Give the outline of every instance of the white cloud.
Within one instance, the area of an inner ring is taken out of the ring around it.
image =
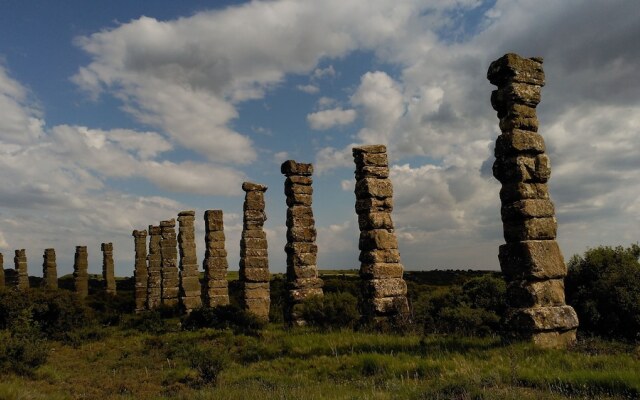
[[[309,84],[305,85],[297,85],[296,88],[300,91],[310,94],[315,94],[319,92],[320,90],[318,86],[312,84]]]
[[[355,110],[351,109],[334,108],[311,113],[307,115],[307,121],[312,129],[317,130],[326,130],[336,126],[347,125],[353,122],[357,115]]]
[[[332,64],[327,67],[325,68],[317,68],[313,71],[312,78],[315,79],[331,78],[336,76],[336,72]]]

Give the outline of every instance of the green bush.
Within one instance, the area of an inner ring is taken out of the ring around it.
[[[170,331],[167,321],[164,319],[159,311],[152,310],[150,311],[143,312],[129,318],[125,325],[127,328],[154,334],[162,334]]]
[[[349,293],[342,292],[336,293],[325,293],[324,296],[313,296],[306,299],[303,303],[302,315],[304,319],[309,325],[325,329],[334,328],[352,328],[359,322],[360,316],[357,305],[358,301],[356,297]]]
[[[212,308],[202,307],[194,310],[182,320],[183,329],[189,330],[193,330],[201,328],[232,329],[234,333],[252,336],[257,336],[266,324],[252,314],[234,305],[226,305]]]
[[[123,293],[121,292],[115,295],[110,294],[103,291],[97,291],[95,294],[91,295],[87,298],[87,305],[95,311],[96,317],[102,325],[113,326],[117,325],[121,322],[123,314],[131,314],[135,308],[135,302],[132,293],[127,292]]]
[[[629,248],[602,246],[587,250],[583,256],[575,255],[571,258],[568,264],[568,274],[565,280],[567,303],[574,307],[579,317],[581,330],[601,335],[632,339],[640,339],[640,264],[638,260],[640,256],[640,246],[633,244]]]
[[[207,386],[209,385],[216,386],[220,374],[227,365],[227,359],[223,354],[210,348],[198,348],[193,349],[189,355],[190,366],[197,371],[199,379],[201,385]]]
[[[33,320],[29,309],[25,309],[13,318],[10,329],[0,330],[0,371],[2,374],[11,372],[19,374],[29,374],[37,367],[46,362],[48,354],[48,347],[38,326]]]

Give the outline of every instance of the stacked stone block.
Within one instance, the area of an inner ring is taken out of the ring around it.
[[[73,274],[74,280],[74,285],[75,291],[79,298],[82,299],[87,298],[89,290],[88,285],[88,255],[86,246],[76,246],[74,261],[74,270]]]
[[[161,301],[163,305],[171,307],[178,305],[179,285],[179,276],[177,256],[178,256],[177,243],[175,228],[175,219],[160,222],[161,235],[160,242],[161,264]]]
[[[48,289],[58,289],[57,265],[55,249],[49,248],[44,250],[43,259],[43,274],[42,287]]]
[[[116,295],[116,284],[114,268],[113,253],[113,243],[101,243],[101,250],[103,254],[102,275],[103,275],[104,287],[107,294]]]
[[[4,262],[3,253],[0,253],[0,289],[1,289],[5,288],[6,284],[5,283]]]
[[[178,241],[180,256],[180,262],[179,266],[180,270],[180,277],[179,295],[181,311],[188,313],[202,305],[202,294],[200,282],[196,251],[195,236],[195,229],[194,225],[195,215],[195,211],[183,211],[178,214],[179,231],[178,236]]]
[[[268,321],[270,304],[270,274],[268,266],[268,259],[267,240],[263,227],[266,220],[264,194],[267,189],[265,185],[247,182],[243,182],[242,189],[246,192],[244,204],[243,227],[240,246],[240,277],[243,305],[245,309],[264,321]]]
[[[212,307],[229,304],[227,273],[228,266],[227,253],[225,247],[225,239],[222,210],[208,210],[204,212],[205,230],[205,243],[206,247],[203,265],[205,275],[204,279],[203,298],[205,306]]]
[[[391,214],[393,207],[393,189],[390,181],[386,147],[382,145],[371,145],[353,148],[353,155],[356,166],[355,177],[356,210],[360,231],[359,245],[360,253],[360,274],[363,286],[363,310],[365,320],[375,323],[396,322],[408,318],[407,286],[403,278],[403,271]]]
[[[134,291],[135,311],[139,313],[147,309],[147,303],[148,281],[149,278],[147,264],[147,246],[146,242],[147,232],[146,230],[135,230],[131,233],[134,238]]]
[[[161,230],[160,226],[149,225],[148,229],[149,233],[149,248],[147,258],[147,290],[146,305],[147,309],[154,309],[161,305],[162,282],[162,273],[161,269],[162,263],[160,242],[161,238]]]
[[[15,250],[14,263],[15,268],[14,277],[14,286],[19,290],[26,290],[30,288],[28,273],[28,267],[27,263],[26,252],[24,248],[19,250]]]
[[[506,244],[500,246],[499,258],[502,271],[508,284],[507,299],[509,308],[505,317],[505,326],[511,336],[530,340],[543,347],[563,347],[575,341],[578,321],[575,311],[565,303],[564,280],[567,271],[559,246],[555,240],[557,225],[553,203],[550,199],[547,185],[551,171],[548,157],[545,153],[545,143],[538,131],[536,107],[541,97],[541,88],[545,82],[541,58],[523,58],[515,54],[507,54],[491,64],[487,74],[488,80],[499,88],[491,94],[491,102],[500,120],[499,126],[502,132],[496,142],[493,174],[502,184],[500,195],[502,205],[501,212]]]
[[[305,325],[302,315],[302,304],[305,299],[311,296],[323,296],[322,290],[323,282],[318,276],[317,265],[317,251],[315,222],[312,209],[312,196],[313,192],[312,183],[313,165],[309,164],[298,163],[292,160],[288,160],[281,165],[281,173],[287,177],[285,181],[285,191],[287,206],[287,242],[285,249],[287,256],[287,276],[288,296],[285,316],[290,323],[297,325]]]

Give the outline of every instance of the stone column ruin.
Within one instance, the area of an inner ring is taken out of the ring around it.
[[[103,275],[104,287],[107,294],[116,295],[116,284],[114,268],[113,253],[113,243],[101,243],[101,250],[103,254],[102,275]]]
[[[161,264],[161,300],[163,305],[170,307],[178,305],[179,283],[179,277],[177,255],[178,255],[177,246],[177,242],[175,230],[175,219],[160,222],[161,235],[160,242]]]
[[[270,274],[268,266],[268,258],[267,241],[263,226],[266,220],[264,194],[267,189],[265,185],[247,182],[243,182],[242,189],[246,192],[244,204],[243,223],[243,228],[240,245],[240,269],[239,273],[242,291],[242,299],[244,308],[264,321],[268,321],[270,304]]]
[[[42,287],[48,289],[58,289],[58,282],[57,269],[56,256],[55,249],[49,248],[44,250],[43,259],[43,274]]]
[[[146,242],[147,232],[146,230],[135,230],[131,233],[134,238],[134,291],[135,311],[139,313],[147,309],[147,303],[148,281],[149,277],[147,267],[147,246]]]
[[[205,243],[206,247],[203,267],[205,272],[203,294],[204,305],[207,307],[213,307],[229,304],[227,273],[228,266],[227,253],[225,247],[225,239],[222,210],[206,210],[204,214],[205,228]]]
[[[406,321],[409,315],[407,296],[407,286],[403,278],[403,271],[391,214],[393,207],[393,189],[390,181],[386,147],[382,145],[370,145],[353,148],[353,155],[356,166],[355,177],[356,210],[360,230],[359,247],[361,251],[359,259],[361,263],[360,272],[363,288],[363,312],[365,321],[376,323],[396,323]]]
[[[503,184],[500,194],[505,243],[499,247],[499,259],[502,271],[508,284],[507,294],[508,310],[504,319],[505,327],[511,336],[531,341],[542,347],[564,347],[576,340],[577,316],[574,310],[565,303],[564,281],[567,271],[559,246],[555,240],[557,227],[554,206],[550,199],[547,184],[551,171],[542,136],[537,133],[538,125],[536,110],[545,81],[541,58],[536,57],[525,59],[515,54],[507,54],[491,64],[487,74],[488,80],[499,88],[491,94],[491,104],[497,112],[501,133],[496,141],[493,174]]]
[[[89,290],[88,285],[88,255],[86,246],[76,246],[76,250],[74,260],[74,270],[73,274],[74,280],[74,285],[75,291],[79,298],[82,299],[87,298]]]
[[[183,211],[178,214],[179,231],[178,236],[178,241],[180,257],[179,270],[179,294],[180,306],[182,311],[188,313],[202,305],[202,292],[199,277],[195,239],[195,229],[194,225],[195,215],[195,211]]]
[[[162,263],[160,243],[161,237],[161,230],[160,226],[148,225],[149,241],[149,245],[147,259],[147,283],[146,308],[152,310],[161,305],[162,282],[161,284],[162,276],[161,267]]]
[[[323,282],[318,276],[316,235],[315,222],[312,209],[312,180],[313,168],[312,164],[297,163],[293,160],[287,160],[281,166],[281,173],[286,176],[284,191],[288,208],[286,221],[287,231],[287,242],[285,249],[287,256],[287,281],[288,295],[285,316],[292,325],[305,325],[302,313],[302,304],[305,299],[311,296],[323,296]]]
[[[25,249],[21,249],[19,250],[15,250],[14,263],[15,268],[14,277],[14,286],[19,290],[27,290],[30,288],[28,272],[28,267],[26,253]]]

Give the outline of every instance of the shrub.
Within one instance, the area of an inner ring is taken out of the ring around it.
[[[325,293],[324,296],[313,296],[306,299],[303,304],[302,316],[309,325],[326,329],[331,328],[353,328],[359,320],[360,316],[357,306],[358,301],[356,297],[349,293],[341,292],[336,293]]]
[[[29,309],[26,309],[13,319],[10,329],[4,330],[0,330],[0,372],[4,373],[13,372],[19,374],[29,374],[37,367],[46,362],[48,354],[48,348],[42,334],[37,325],[32,319]]]
[[[151,310],[153,311],[147,311],[136,315],[130,318],[125,325],[127,328],[154,334],[162,334],[167,332],[170,330],[167,322],[163,318],[159,311]]]
[[[603,335],[635,339],[640,338],[640,264],[638,260],[640,256],[640,246],[633,244],[629,248],[602,246],[587,250],[583,256],[575,255],[571,258],[568,264],[568,274],[565,281],[566,289],[567,303],[574,307],[579,317],[581,330]]]
[[[132,293],[124,293],[120,292],[114,296],[103,291],[99,291],[94,294],[89,296],[87,300],[87,305],[95,311],[97,318],[101,324],[110,326],[113,325],[118,325],[121,321],[123,314],[129,314],[133,312],[135,308],[135,302]]]
[[[200,383],[203,385],[207,385],[216,386],[220,374],[227,365],[227,360],[223,354],[210,348],[195,348],[189,355],[191,367],[197,371]]]
[[[232,329],[234,333],[252,336],[259,335],[260,331],[266,324],[252,314],[234,305],[226,305],[213,308],[202,307],[194,310],[187,316],[183,320],[182,327],[187,330],[193,330],[201,328]]]

